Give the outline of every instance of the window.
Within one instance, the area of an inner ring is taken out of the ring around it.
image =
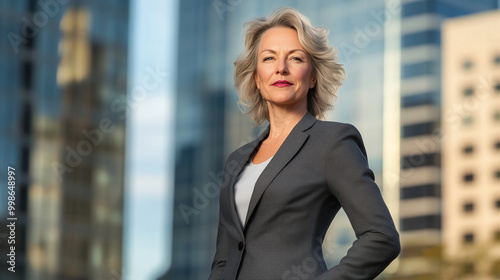
[[[404,126],[402,131],[403,137],[404,138],[412,137],[416,136],[427,135],[432,134],[435,127],[434,123],[430,122],[425,122],[427,123],[423,123],[408,125]]]
[[[497,82],[494,86],[494,88],[495,92],[500,93],[500,82]]]
[[[471,116],[466,116],[468,117],[464,117],[462,120],[462,123],[467,126],[469,126],[473,124],[474,120]]]
[[[430,154],[416,154],[402,157],[402,168],[405,169],[420,167],[427,166],[436,166],[440,164],[440,154],[432,153],[428,153]]]
[[[433,104],[435,103],[434,99],[435,93],[431,92],[426,92],[428,93],[421,93],[412,95],[404,96],[402,99],[401,105],[403,108],[407,108],[411,107],[424,105]]]
[[[21,151],[21,170],[26,173],[27,173],[29,169],[30,155],[30,150],[28,146],[23,145]]]
[[[439,215],[430,215],[426,216],[420,216],[408,218],[405,218],[401,219],[401,230],[406,231],[424,229],[440,229],[441,227],[441,216]]]
[[[467,233],[463,235],[463,242],[467,244],[470,244],[474,242],[474,234],[472,233]]]
[[[400,195],[401,200],[410,199],[425,197],[440,197],[440,187],[439,185],[431,184],[425,184],[423,185],[419,185],[401,188]]]
[[[21,79],[22,87],[28,91],[32,89],[33,71],[32,63],[28,61],[23,63],[22,68],[23,74],[22,72]]]
[[[465,97],[469,97],[473,95],[474,93],[474,88],[469,86],[469,87],[464,88],[463,93],[463,94]]]
[[[473,182],[474,180],[474,174],[472,173],[465,173],[467,174],[463,175],[463,181],[466,182]]]
[[[403,35],[402,38],[401,44],[403,48],[407,48],[416,46],[420,45],[431,44],[440,44],[440,34],[438,30],[428,30],[424,31],[413,33]]]
[[[438,74],[438,68],[435,62],[431,61],[423,61],[425,62],[420,62],[412,64],[403,65],[402,68],[402,78],[411,78],[426,75],[433,75]]]
[[[496,230],[493,234],[493,240],[496,242],[500,242],[500,230]]]
[[[23,105],[23,109],[22,116],[23,114],[22,121],[22,132],[25,134],[23,135],[28,135],[31,133],[32,127],[32,111],[31,104],[29,103],[24,103]]]
[[[457,2],[461,3],[465,3],[467,2],[451,1],[431,1],[427,0],[432,3],[434,13],[435,13],[443,17],[443,18],[447,18],[454,17],[466,14],[468,11],[468,6],[462,5],[457,5]],[[479,12],[485,8],[479,8],[479,3],[486,3],[486,1],[476,1],[473,3],[478,3],[476,7],[477,7]]]
[[[472,145],[468,145],[463,148],[463,153],[466,154],[472,154],[474,151],[474,147]]]
[[[472,61],[468,60],[467,60],[463,62],[462,65],[463,69],[468,70],[472,68],[473,66],[473,65]]]
[[[431,12],[433,11],[433,4],[428,1],[421,1],[411,2],[407,1],[409,2],[401,2],[404,3],[402,9],[402,17],[404,18]]]
[[[470,213],[474,211],[474,204],[471,202],[467,202],[469,203],[465,203],[463,206],[463,211],[466,213]]]
[[[497,55],[496,55],[494,59],[494,63],[497,65],[500,65],[500,54],[499,54]]]
[[[465,264],[464,262],[463,269],[463,274],[468,275],[473,275],[475,272],[475,268],[474,263],[470,262],[466,262]]]

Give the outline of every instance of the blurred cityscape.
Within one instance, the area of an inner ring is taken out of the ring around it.
[[[2,170],[1,215],[2,221],[0,251],[0,279],[110,279],[113,271],[120,272],[122,264],[122,225],[125,148],[125,110],[110,110],[111,102],[126,94],[127,75],[128,21],[129,10],[128,1],[7,1],[0,1],[1,34],[0,47],[1,128],[0,145]],[[15,210],[7,212],[7,166],[15,168]],[[7,213],[17,218],[14,232],[5,225]],[[8,242],[7,236],[15,236],[14,243]],[[16,273],[9,271],[8,267],[14,267]],[[7,255],[15,251],[15,257]]]
[[[257,17],[268,16],[276,7],[292,6],[310,18],[313,25],[328,28],[330,43],[337,48],[348,75],[328,120],[352,123],[361,131],[368,153],[369,163],[399,229],[403,248],[401,255],[378,279],[411,280],[489,280],[500,279],[500,31],[500,0],[274,0],[181,0],[176,11],[164,11],[178,15],[176,46],[174,115],[173,154],[156,154],[162,158],[173,158],[174,172],[164,174],[173,178],[172,202],[163,209],[174,218],[168,226],[168,246],[153,248],[172,256],[158,279],[195,280],[208,278],[215,249],[218,214],[218,198],[224,161],[231,151],[256,137],[266,125],[254,127],[248,116],[240,114],[233,85],[233,62],[243,48],[243,24]],[[140,275],[129,277],[123,273],[126,256],[124,216],[127,178],[125,174],[129,103],[140,96],[128,88],[129,46],[129,17],[133,0],[0,0],[0,145],[1,181],[5,189],[0,192],[0,279],[104,279],[146,279]],[[355,239],[346,215],[339,212],[324,241],[323,250],[329,267],[337,264]],[[15,273],[10,271],[12,258],[10,236],[15,236]],[[13,190],[15,194],[15,210],[7,207]],[[162,75],[151,73],[152,79],[164,79]],[[9,176],[8,167],[15,168],[15,175]],[[14,179],[15,188],[7,188]],[[14,221],[15,229],[7,227]]]

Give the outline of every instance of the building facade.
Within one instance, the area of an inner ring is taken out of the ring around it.
[[[2,162],[16,168],[16,262],[15,273],[9,272],[5,253],[1,255],[0,279],[115,279],[121,273],[123,194],[127,67],[129,1],[24,1],[0,1],[1,36],[0,51],[0,115],[0,150]],[[2,191],[0,215],[5,220],[7,199]],[[6,240],[1,235],[0,250],[6,252]],[[3,225],[0,233],[5,234]]]
[[[400,227],[403,250],[400,260],[400,267],[396,279],[440,279],[441,263],[442,221],[441,159],[442,135],[440,126],[441,106],[441,26],[444,19],[481,12],[498,8],[498,1],[471,1],[423,0],[421,1],[403,1],[400,26],[401,36],[401,68],[400,75],[401,113],[400,117],[401,137],[400,153],[401,167],[399,176],[400,184]]]
[[[449,20],[444,23],[442,49],[443,56],[442,103],[442,117],[441,121],[443,137],[442,153],[443,195],[443,250],[445,264],[442,279],[464,279],[491,280],[500,278],[500,114],[500,36],[498,32],[500,25],[500,11],[493,11]]]

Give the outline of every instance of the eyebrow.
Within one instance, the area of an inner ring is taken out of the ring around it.
[[[288,52],[289,54],[292,53],[299,51],[305,53],[307,53],[303,50],[299,49],[293,49]],[[265,49],[261,51],[260,54],[261,54],[266,51],[274,53],[275,53],[277,52],[271,49]]]

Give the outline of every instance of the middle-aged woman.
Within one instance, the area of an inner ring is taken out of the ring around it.
[[[330,108],[344,75],[343,65],[338,64],[335,50],[328,45],[326,30],[313,27],[307,18],[292,8],[282,8],[273,12],[269,18],[260,18],[247,23],[244,50],[235,62],[235,87],[240,96],[240,103],[248,107],[253,120],[258,124],[268,119],[270,125],[257,139],[233,152],[226,161],[220,198],[220,211],[216,252],[209,279],[243,280],[254,279],[334,279],[338,280],[373,279],[385,269],[400,252],[399,236],[367,162],[366,152],[359,132],[352,125],[318,120]],[[330,224],[341,206],[345,211],[358,238],[338,265],[327,270],[323,257],[321,243]]]

